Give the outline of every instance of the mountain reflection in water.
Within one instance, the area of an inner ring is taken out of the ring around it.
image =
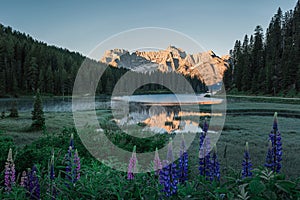
[[[202,130],[199,126],[200,118],[212,116],[222,116],[222,113],[211,113],[207,111],[199,111],[199,105],[194,105],[187,109],[183,109],[178,104],[177,106],[161,105],[161,106],[156,103],[152,105],[141,103],[131,102],[133,103],[129,103],[129,112],[125,116],[119,115],[119,118],[115,120],[120,127],[126,128],[137,125],[142,128],[143,131],[149,131],[157,133],[178,133],[197,132],[201,132]],[[119,109],[123,109],[125,107],[120,105]],[[115,106],[115,108],[119,106]]]

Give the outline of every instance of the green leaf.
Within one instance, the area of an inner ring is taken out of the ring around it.
[[[277,196],[275,192],[268,190],[263,193],[266,198],[266,199],[275,200],[277,199]]]
[[[264,190],[265,192],[266,187],[262,182],[257,180],[254,180],[250,182],[249,185],[250,192],[254,194],[259,194],[263,192]]]
[[[276,187],[281,190],[287,193],[291,193],[289,192],[296,187],[296,184],[294,182],[285,180],[280,180],[282,181],[277,181],[277,183],[275,183]]]

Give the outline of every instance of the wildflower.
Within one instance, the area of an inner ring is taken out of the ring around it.
[[[73,134],[71,134],[70,145],[68,151],[65,158],[66,166],[66,177],[67,181],[72,183],[74,185],[79,180],[80,176],[80,166],[81,168],[80,162],[80,158],[77,151],[74,146]],[[67,183],[66,184],[69,188],[69,183]]]
[[[127,179],[129,180],[133,180],[134,178],[134,173],[136,170],[137,159],[136,154],[136,146],[134,146],[131,158],[130,159],[128,167]]]
[[[28,178],[28,183],[26,185],[26,189],[27,189],[29,193],[28,195],[30,199],[40,199],[40,186],[37,174],[37,169],[35,165],[34,165],[29,173]]]
[[[273,159],[272,146],[272,142],[273,141],[269,140],[268,151],[267,153],[265,167],[266,167],[270,169],[274,168],[273,167]]]
[[[200,149],[204,142],[204,140],[207,134],[208,128],[207,120],[206,117],[203,125],[202,131],[200,135],[200,141],[199,146],[200,148],[198,149]]]
[[[211,169],[210,164],[211,166],[210,155],[210,141],[209,137],[207,133],[208,129],[208,125],[206,120],[205,120],[202,131],[200,135],[200,139],[199,156],[199,174],[206,177],[206,179],[210,179],[211,175]]]
[[[66,177],[68,181],[73,182],[72,175],[72,170],[73,166],[72,159],[72,148],[73,147],[69,146],[68,153],[66,156],[66,163],[67,161],[66,170]]]
[[[28,177],[26,171],[23,171],[22,174],[20,184],[21,187],[26,187],[28,183]]]
[[[80,157],[79,157],[77,149],[75,151],[74,157],[75,171],[76,181],[80,179],[80,167],[81,169]]]
[[[178,180],[177,173],[178,175],[177,168],[175,162],[173,162],[172,143],[172,139],[170,139],[168,146],[167,160],[164,160],[163,163],[163,167],[161,171],[160,172],[160,179],[159,177],[160,182],[163,186],[163,191],[167,197],[172,196],[172,195],[177,193],[177,188]]]
[[[10,147],[8,154],[7,163],[6,161],[5,170],[5,183],[4,181],[5,186],[5,190],[8,192],[10,192],[12,189],[12,187],[15,183],[15,167],[12,157],[12,150]]]
[[[247,141],[246,144],[244,154],[244,158],[242,164],[243,167],[242,172],[242,178],[251,177],[252,177],[252,163],[250,157],[248,143]]]
[[[183,184],[185,183],[185,182],[188,178],[188,154],[186,150],[184,137],[182,134],[182,138],[180,154],[178,165],[179,169],[178,172],[180,173],[178,174],[179,182]]]
[[[160,171],[162,168],[162,164],[159,157],[158,151],[157,147],[155,151],[154,163],[154,167],[155,175],[156,175],[158,176]]]
[[[220,181],[220,165],[218,161],[217,154],[217,150],[216,145],[214,145],[211,161],[210,168],[211,174],[210,172],[211,177],[210,175],[210,180],[213,181],[213,180]]]
[[[265,165],[265,166],[269,168],[274,172],[275,172],[279,173],[281,168],[282,154],[282,150],[281,135],[279,130],[278,127],[277,112],[275,112],[274,117],[273,128],[269,135],[269,139],[271,142],[271,152],[268,151],[267,157],[268,161]],[[271,155],[272,159],[268,158],[269,155],[270,157]]]

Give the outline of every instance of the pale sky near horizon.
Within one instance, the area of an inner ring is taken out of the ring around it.
[[[42,1],[2,0],[0,3],[0,23],[6,26],[10,26],[14,29],[28,34],[38,40],[43,41],[51,45],[66,48],[72,51],[76,51],[86,55],[97,45],[104,40],[120,32],[135,28],[148,27],[159,27],[171,29],[184,33],[198,42],[207,50],[212,49],[216,54],[221,55],[228,54],[229,50],[233,47],[235,40],[243,38],[245,34],[252,34],[257,24],[261,25],[265,31],[272,17],[277,12],[278,6],[284,11],[293,9],[296,4],[297,0],[254,0],[250,1],[234,0],[221,1],[203,0],[194,1],[190,0],[182,1],[176,0],[170,1],[162,0],[140,1],[136,0],[120,1],[88,1],[84,2],[79,0],[53,1]],[[98,57],[93,57],[98,60],[102,55]]]

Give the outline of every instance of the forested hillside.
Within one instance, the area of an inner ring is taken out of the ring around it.
[[[47,45],[46,43],[40,42],[25,34],[14,30],[10,27],[6,27],[0,24],[0,97],[3,97],[11,95],[31,95],[39,88],[40,91],[45,94],[58,95],[71,95],[74,82],[78,70],[82,63],[87,58],[78,53],[68,51],[69,50]],[[119,78],[129,70],[127,69],[120,69],[113,67],[108,67],[101,79],[98,85],[97,92],[99,94],[110,94]],[[198,79],[187,77],[197,92],[207,89]],[[163,87],[158,85],[140,87],[140,92],[146,92],[149,90],[163,90]],[[173,75],[165,73],[161,78],[169,79]],[[95,67],[101,64],[95,61],[90,60]],[[137,73],[137,80],[145,75]],[[90,75],[92,78],[93,74]]]
[[[280,7],[272,19],[267,29],[265,35],[261,26],[256,27],[253,35],[249,36],[245,34],[244,41],[236,40],[233,50],[230,51],[231,57],[231,64],[229,69],[225,72],[224,79],[224,83],[227,89],[233,92],[244,92],[250,94],[261,94],[280,95],[295,96],[300,93],[300,1],[298,1],[294,9],[283,13]]]

